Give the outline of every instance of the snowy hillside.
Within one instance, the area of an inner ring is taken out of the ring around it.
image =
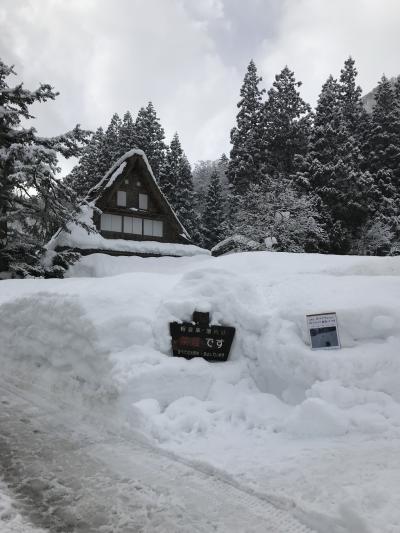
[[[67,280],[6,280],[0,285],[0,361],[4,372],[40,386],[55,398],[81,405],[117,405],[120,415],[156,445],[194,462],[206,463],[253,489],[283,502],[293,502],[306,513],[317,513],[331,518],[339,525],[334,531],[396,533],[400,530],[400,468],[398,458],[400,439],[400,306],[400,259],[396,257],[376,258],[254,252],[214,258],[206,255],[178,258],[111,257],[104,255],[87,256],[71,269]],[[236,326],[236,336],[228,363],[209,363],[200,359],[188,361],[171,357],[168,322],[190,320],[193,310],[210,311],[213,323]],[[342,350],[312,351],[309,346],[305,314],[332,311],[337,312]]]

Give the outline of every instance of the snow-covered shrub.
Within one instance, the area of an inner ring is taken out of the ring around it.
[[[318,251],[320,245],[326,238],[314,201],[310,196],[300,195],[288,181],[283,179],[278,184],[269,179],[262,184],[251,184],[247,192],[238,200],[239,204],[233,219],[233,227],[235,232],[259,242],[275,242],[274,247],[275,251],[308,252]]]

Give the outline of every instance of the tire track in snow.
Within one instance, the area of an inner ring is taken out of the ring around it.
[[[305,525],[306,515],[300,522],[294,515],[296,509],[285,509],[216,475],[160,452],[132,434],[126,435],[116,432],[111,423],[103,428],[100,417],[89,422],[68,412],[73,406],[59,407],[44,396],[0,381],[1,410],[0,415],[0,460],[6,480],[21,497],[24,509],[35,525],[57,532],[83,532],[87,533],[130,532],[186,532],[311,533],[312,529]]]

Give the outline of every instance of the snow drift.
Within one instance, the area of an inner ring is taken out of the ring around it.
[[[70,280],[6,280],[0,286],[0,359],[4,368],[43,383],[62,393],[82,391],[82,397],[117,398],[122,413],[140,413],[132,418],[157,444],[192,459],[203,460],[269,490],[289,496],[316,510],[335,513],[340,505],[354,499],[354,508],[381,532],[400,530],[400,499],[387,488],[400,483],[400,471],[389,462],[382,467],[382,449],[386,449],[387,462],[393,455],[387,444],[400,438],[400,396],[398,382],[400,371],[400,259],[320,256],[255,252],[218,257],[154,258],[86,256],[70,270]],[[193,310],[210,311],[212,323],[235,326],[237,332],[228,363],[212,363],[199,359],[189,361],[171,356],[168,322],[190,320]],[[315,351],[310,350],[305,314],[336,311],[342,346],[341,350]],[[372,487],[362,472],[366,463],[377,478],[379,467],[386,471],[385,484]],[[348,461],[349,476],[340,478],[338,469]],[[357,490],[350,485],[352,477],[359,476]],[[335,459],[323,456],[326,449],[333,450]],[[382,503],[372,510],[370,498]],[[325,479],[316,489],[315,478]]]

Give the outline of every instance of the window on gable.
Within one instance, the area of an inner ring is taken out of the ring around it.
[[[126,191],[117,191],[117,205],[120,206],[125,207],[126,205]]]
[[[153,236],[160,237],[164,236],[163,235],[163,222],[161,221],[153,220]]]
[[[137,217],[125,217],[124,215],[124,233],[129,233],[133,234],[142,235],[143,232],[142,227],[142,219]]]
[[[163,222],[161,221],[156,220],[144,219],[143,222],[143,234],[149,236],[158,237],[162,237],[163,235]]]
[[[143,210],[147,210],[148,208],[148,196],[147,194],[139,193],[139,209]]]
[[[122,218],[120,215],[116,215],[103,213],[101,216],[101,230],[108,231],[122,232]]]

